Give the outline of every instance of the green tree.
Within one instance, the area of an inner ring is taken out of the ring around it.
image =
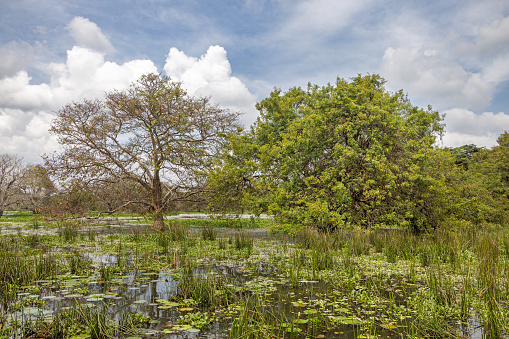
[[[123,197],[122,206],[137,203],[150,207],[154,214],[154,229],[164,230],[163,210],[171,203],[184,200],[191,200],[204,189],[206,174],[226,134],[237,131],[239,113],[233,113],[210,104],[208,98],[196,98],[188,96],[180,84],[152,73],[142,77],[127,90],[107,93],[104,101],[87,101],[67,105],[59,111],[50,131],[57,135],[64,151],[45,158],[45,165],[62,183],[72,187],[79,185],[83,187],[106,187],[121,181],[133,182],[133,186],[143,190],[148,199],[130,200],[130,196]]]
[[[463,168],[463,169],[468,170],[468,166],[469,162],[473,155],[481,150],[482,149],[473,144],[467,144],[469,145],[464,145],[459,147],[453,148],[445,148],[445,150],[447,150],[454,156],[456,165],[464,167]]]
[[[350,81],[338,78],[336,84],[322,87],[309,85],[307,89],[294,88],[285,93],[275,90],[269,97],[258,104],[261,116],[246,137],[254,143],[249,154],[250,170],[243,173],[256,173],[248,179],[254,187],[264,186],[264,200],[268,210],[274,214],[281,224],[311,226],[328,231],[342,226],[357,226],[368,227],[392,225],[404,225],[416,231],[437,227],[444,209],[439,208],[444,198],[442,187],[445,182],[438,165],[432,162],[441,151],[433,148],[436,138],[442,135],[443,127],[439,113],[430,109],[424,110],[412,106],[402,91],[391,93],[384,88],[385,81],[377,75],[355,77]],[[223,176],[229,172],[225,164],[221,169]],[[230,146],[230,154],[235,154],[235,146]],[[247,159],[245,154],[236,154],[241,158]]]
[[[490,149],[482,149],[473,156],[470,162],[469,171],[476,183],[484,188],[492,199],[490,204],[491,208],[486,210],[486,219],[491,220],[495,219],[501,222],[507,219],[509,210],[509,133],[506,131],[497,138],[498,145]],[[488,218],[489,215],[493,218]]]

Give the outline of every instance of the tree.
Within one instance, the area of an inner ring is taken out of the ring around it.
[[[477,182],[488,191],[490,196],[498,203],[497,214],[502,214],[507,221],[509,208],[509,133],[506,131],[497,138],[498,145],[490,149],[482,149],[478,152],[474,154],[469,163],[469,172],[476,177]]]
[[[444,197],[442,190],[444,181],[439,169],[443,164],[435,164],[434,158],[449,161],[447,156],[442,157],[441,152],[433,147],[437,137],[443,134],[443,126],[439,113],[429,108],[425,110],[412,106],[402,91],[391,93],[384,89],[385,80],[376,75],[356,77],[349,81],[338,78],[335,85],[324,86],[308,85],[307,90],[292,88],[286,94],[277,89],[266,99],[256,105],[262,114],[246,137],[254,143],[253,151],[244,156],[243,170],[226,161],[214,174],[227,178],[228,166],[247,177],[237,177],[237,183],[249,182],[251,187],[265,187],[261,208],[265,206],[284,225],[299,225],[316,227],[322,230],[331,230],[343,226],[360,226],[368,228],[377,226],[404,225],[417,232],[436,227],[443,216],[441,207]],[[242,157],[242,152],[235,153],[236,146],[232,145],[226,158],[239,162],[235,155]],[[228,188],[234,187],[234,176],[230,176]],[[241,137],[234,140],[246,143]]]
[[[19,202],[20,198],[18,185],[21,178],[23,169],[22,158],[15,155],[5,154],[0,154],[0,218],[5,210],[5,209]]]
[[[19,183],[19,189],[22,195],[22,207],[30,210],[37,214],[41,207],[52,194],[56,193],[56,189],[53,183],[49,177],[46,169],[42,165],[36,164],[27,165],[23,170]]]
[[[215,155],[227,134],[236,131],[239,114],[211,105],[208,98],[189,97],[180,84],[155,74],[149,74],[142,77],[127,90],[107,93],[103,101],[95,100],[69,104],[62,108],[53,122],[50,131],[58,136],[59,143],[63,146],[64,151],[45,158],[45,165],[67,185],[78,182],[90,185],[114,184],[119,181],[130,181],[145,192],[149,199],[123,201],[123,205],[137,203],[149,206],[154,214],[154,230],[164,230],[163,210],[172,202],[190,200],[203,190],[207,172]]]
[[[459,147],[453,148],[445,148],[445,150],[450,151],[450,152],[455,158],[455,162],[458,166],[462,166],[464,170],[468,170],[468,166],[469,162],[473,155],[481,150],[482,149],[473,144],[467,144],[469,145],[464,145]]]

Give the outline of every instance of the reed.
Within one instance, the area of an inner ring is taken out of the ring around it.
[[[213,241],[216,239],[217,233],[213,227],[209,225],[208,225],[204,227],[203,227],[201,231],[202,238],[204,241],[208,240]]]

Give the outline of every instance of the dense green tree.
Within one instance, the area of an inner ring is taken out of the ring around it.
[[[451,148],[445,148],[445,150],[448,150],[452,155],[455,159],[455,163],[459,166],[463,166],[463,169],[468,170],[468,164],[473,155],[481,150],[482,149],[473,144],[467,144],[469,145],[464,145],[459,147]]]
[[[235,186],[234,183],[248,182],[250,188],[263,187],[261,206],[273,213],[281,224],[312,226],[327,231],[344,225],[369,227],[392,225],[404,225],[416,231],[437,227],[443,216],[444,190],[445,180],[440,169],[453,159],[433,147],[437,137],[442,135],[443,127],[439,113],[430,109],[425,110],[412,106],[402,91],[391,93],[384,88],[384,80],[376,75],[357,77],[349,81],[338,78],[336,84],[322,87],[309,85],[307,89],[293,88],[284,94],[278,89],[256,106],[262,114],[251,130],[243,136],[233,138],[226,157],[218,167],[213,182],[220,182],[222,178],[228,178],[229,185],[215,185],[216,190],[237,187],[242,191],[245,186]],[[240,146],[250,144],[248,152]]]
[[[490,149],[482,149],[472,157],[469,168],[478,184],[485,188],[491,197],[497,203],[496,214],[501,215],[505,218],[509,210],[509,133],[506,131],[497,138],[498,145]]]

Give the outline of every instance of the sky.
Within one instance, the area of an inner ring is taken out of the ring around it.
[[[242,119],[245,126],[252,124],[258,116],[255,104],[268,96],[274,88],[306,87],[308,83],[323,85],[334,83],[337,77],[348,79],[357,75],[379,74],[387,81],[386,86],[391,91],[403,90],[415,106],[426,108],[430,105],[445,116],[446,133],[439,145],[453,147],[469,144],[486,147],[494,146],[499,135],[509,128],[509,0],[462,0],[418,1],[396,0],[187,0],[183,1],[159,0],[0,0],[0,153],[19,154],[28,162],[41,162],[41,155],[59,149],[57,137],[47,132],[58,110],[67,103],[102,97],[108,91],[125,89],[144,73],[156,72],[181,82],[191,96],[207,96],[222,107],[244,112]]]

